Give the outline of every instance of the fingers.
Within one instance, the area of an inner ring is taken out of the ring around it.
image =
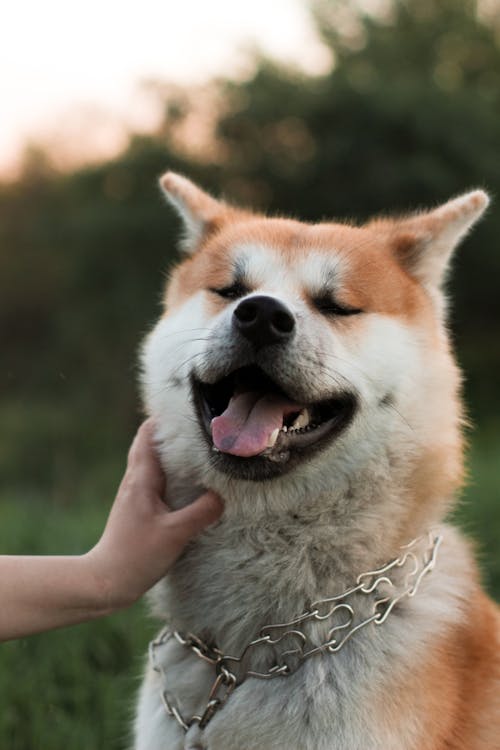
[[[175,541],[179,546],[183,547],[190,539],[198,534],[209,525],[218,520],[222,513],[224,508],[222,500],[214,492],[210,491],[205,493],[191,504],[179,510],[169,513],[168,517],[170,529],[175,529]]]
[[[139,427],[129,450],[128,457],[128,465],[132,465],[150,458],[151,447],[153,447],[154,431],[154,421],[152,418],[148,418]]]
[[[126,475],[129,480],[133,478],[134,483],[142,487],[141,495],[144,501],[148,499],[153,501],[156,511],[162,508],[161,513],[165,515],[166,525],[169,529],[170,539],[180,551],[189,540],[218,519],[222,513],[224,508],[222,500],[213,492],[206,492],[191,504],[179,510],[173,512],[162,502],[165,479],[154,442],[154,420],[150,417],[139,427],[129,452]],[[153,493],[147,492],[149,488]]]
[[[164,477],[157,450],[154,441],[154,431],[155,427],[153,418],[149,418],[140,426],[133,441],[128,455],[127,468],[127,472],[132,472],[140,477],[144,482],[153,486],[155,490],[161,493],[164,483]]]

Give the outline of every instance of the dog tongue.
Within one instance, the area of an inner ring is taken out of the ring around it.
[[[211,423],[212,437],[215,446],[222,452],[244,457],[256,456],[267,449],[273,430],[282,428],[284,417],[291,412],[300,411],[302,407],[277,394],[265,394],[253,392],[243,392],[232,397],[225,411],[219,416],[214,418]]]

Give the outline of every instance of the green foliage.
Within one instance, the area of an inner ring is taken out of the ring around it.
[[[334,49],[337,65],[330,76],[307,81],[265,62],[247,85],[229,88],[235,107],[219,122],[219,133],[225,144],[229,185],[244,185],[241,194],[272,209],[315,219],[334,216],[362,220],[375,213],[408,210],[435,204],[473,186],[484,186],[495,198],[500,188],[500,52],[497,29],[477,20],[473,2],[457,3],[452,0],[408,0],[393,3],[390,19],[358,18],[348,2],[315,2],[315,8],[324,40]],[[500,256],[495,249],[500,230],[500,215],[495,206],[458,254],[453,281],[454,321],[460,354],[468,374],[474,407],[486,411],[499,396],[495,378],[489,375],[500,367],[500,349],[487,343],[500,319],[500,298],[496,291],[500,270]]]
[[[144,604],[138,604],[128,611],[101,621],[28,638],[0,645],[0,693],[3,709],[0,713],[0,747],[10,750],[101,750],[126,750],[129,746],[132,709],[138,687],[147,643],[153,635],[156,624],[147,618]],[[104,526],[109,501],[96,502],[98,497],[90,486],[84,491],[78,492],[70,508],[63,508],[42,495],[0,496],[2,523],[0,527],[0,549],[10,554],[77,554],[91,548]],[[500,448],[500,431],[497,427],[475,439],[471,453],[471,474],[474,478],[457,518],[472,538],[482,540],[477,550],[484,563],[486,583],[493,595],[500,599],[500,558],[498,554],[498,539],[500,535],[500,517],[495,495],[498,484],[497,458]],[[116,484],[119,474],[118,470],[112,479]]]
[[[470,452],[469,469],[470,478],[463,498],[455,515],[455,519],[476,543],[475,547],[482,570],[484,583],[496,600],[500,602],[500,557],[499,550],[500,528],[500,507],[498,497],[499,478],[498,457],[500,450],[500,420],[486,425],[473,439]]]
[[[101,621],[2,644],[0,650],[0,694],[3,708],[0,714],[0,747],[10,750],[84,750],[103,748],[119,750],[129,747],[132,701],[138,686],[147,643],[154,631],[154,624],[147,619],[144,605],[136,605],[131,610]],[[11,554],[78,554],[90,548],[103,528],[108,503],[99,505],[83,493],[69,510],[63,511],[41,495],[31,496],[1,497],[2,521],[0,532],[0,549]]]
[[[214,143],[205,160],[191,156],[176,137],[190,117],[195,117],[199,102],[189,92],[165,102],[165,118],[155,137],[132,137],[125,151],[114,160],[70,174],[55,174],[46,155],[32,152],[19,183],[0,186],[0,327],[1,335],[0,404],[1,550],[9,552],[41,553],[81,551],[94,542],[106,516],[98,502],[113,496],[130,438],[139,419],[136,357],[138,344],[158,313],[164,276],[175,257],[176,219],[163,203],[155,181],[166,168],[176,169],[236,202],[312,220],[349,217],[360,222],[373,213],[433,205],[471,187],[484,186],[494,197],[500,193],[500,60],[498,22],[480,20],[474,0],[394,0],[384,18],[362,14],[347,0],[314,0],[313,7],[322,39],[337,61],[330,74],[312,79],[260,59],[254,77],[242,82],[219,81],[213,85],[221,106],[215,121]],[[0,746],[12,750],[72,748],[124,748],[129,700],[148,628],[140,608],[107,621],[1,646],[0,653],[0,695],[10,694],[0,718]],[[499,273],[500,213],[495,205],[458,253],[452,284],[453,308],[451,324],[459,357],[466,373],[466,395],[472,418],[480,425],[471,454],[471,484],[457,517],[479,540],[490,590],[500,598],[500,514],[496,497],[499,483],[497,463],[500,350],[497,343],[500,316]]]
[[[24,177],[18,184],[0,188],[0,311],[3,368],[0,373],[0,410],[13,431],[4,431],[0,455],[1,475],[14,482],[16,471],[23,484],[30,478],[60,493],[59,477],[72,476],[76,467],[107,462],[124,449],[138,419],[136,355],[138,343],[157,314],[164,274],[174,256],[176,220],[163,204],[155,180],[168,165],[239,201],[312,220],[347,216],[359,221],[374,213],[434,204],[470,187],[483,184],[495,196],[500,186],[500,54],[497,30],[478,19],[473,1],[434,0],[394,2],[386,18],[357,15],[352,3],[315,1],[314,7],[320,33],[336,59],[335,69],[327,76],[309,79],[262,60],[252,79],[241,83],[218,82],[218,97],[223,103],[215,128],[217,163],[194,161],[184,149],[181,153],[174,135],[197,106],[189,94],[167,102],[164,122],[155,138],[133,137],[124,153],[111,162],[66,175],[51,173],[45,157],[33,153]],[[453,323],[459,355],[466,369],[473,417],[489,414],[499,400],[495,376],[500,360],[494,332],[500,318],[500,299],[496,288],[500,270],[500,256],[495,249],[500,230],[500,214],[494,207],[458,254],[453,282]]]

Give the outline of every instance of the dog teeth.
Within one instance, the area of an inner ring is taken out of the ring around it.
[[[283,426],[282,430],[285,434],[288,430],[288,427],[286,425],[284,426]]]
[[[272,448],[275,444],[277,440],[280,430],[279,428],[276,428],[270,435],[267,447]]]
[[[310,421],[310,415],[308,409],[304,408],[299,414],[291,426],[291,428],[297,430],[301,428],[307,427]]]

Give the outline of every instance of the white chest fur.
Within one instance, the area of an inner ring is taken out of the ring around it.
[[[136,750],[180,750],[199,747],[209,750],[255,750],[265,748],[276,750],[351,750],[413,747],[413,738],[421,733],[426,717],[415,710],[411,717],[400,711],[400,727],[390,720],[405,675],[424,659],[426,650],[448,624],[462,617],[462,600],[467,594],[466,578],[455,564],[457,548],[463,546],[453,531],[448,529],[437,569],[422,582],[417,596],[408,600],[379,627],[371,625],[356,633],[341,652],[310,658],[293,675],[268,681],[249,679],[236,688],[222,710],[218,712],[202,732],[196,725],[186,734],[175,720],[167,715],[161,697],[164,690],[175,705],[188,715],[202,712],[214,678],[213,668],[173,639],[158,654],[165,677],[149,670],[141,692],[136,727]],[[205,580],[192,581],[191,600],[199,603],[198,617],[193,617],[194,611],[176,598],[171,599],[175,622],[196,624],[204,619],[218,635],[218,641],[238,648],[238,643],[247,642],[257,621],[261,623],[263,602],[274,600],[279,610],[289,591],[280,596],[266,590],[250,576],[240,599],[231,601],[231,586],[227,587],[224,607],[217,606],[217,596],[208,604]],[[192,571],[196,553],[194,548],[183,563]],[[164,601],[165,589],[161,586],[155,594]],[[182,563],[178,572],[181,586],[184,586]],[[177,589],[174,573],[170,593]],[[293,613],[298,614],[301,604],[295,603]],[[242,601],[247,601],[247,613],[243,612]],[[202,543],[202,557],[208,552]],[[330,593],[336,583],[329,581]],[[292,613],[288,602],[288,617]]]

